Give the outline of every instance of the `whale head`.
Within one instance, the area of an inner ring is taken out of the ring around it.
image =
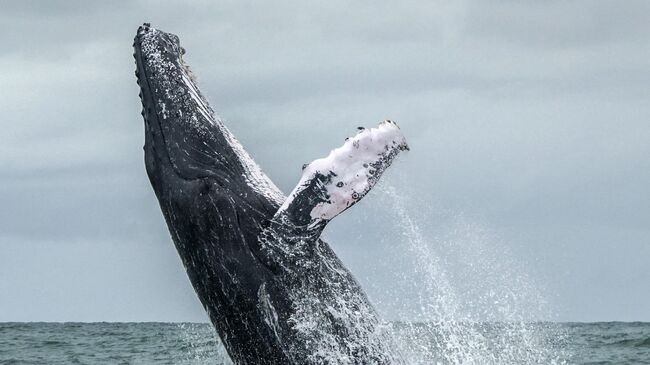
[[[143,115],[145,122],[145,162],[148,174],[154,186],[172,178],[176,179],[193,180],[209,178],[220,186],[241,196],[258,195],[276,204],[280,203],[284,198],[278,188],[266,177],[240,144],[216,115],[200,91],[189,67],[183,60],[185,50],[180,44],[179,37],[152,27],[147,23],[139,27],[134,42],[134,56],[136,60],[136,74],[141,91],[140,95],[143,106]],[[165,178],[161,177],[166,170]]]

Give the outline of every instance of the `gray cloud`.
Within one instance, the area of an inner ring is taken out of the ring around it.
[[[650,32],[646,2],[562,2],[485,4],[478,2],[350,2],[252,4],[232,1],[184,3],[119,2],[11,2],[0,15],[0,72],[3,139],[0,150],[0,287],[12,300],[0,303],[0,320],[200,320],[204,318],[175,254],[142,166],[142,128],[131,46],[136,27],[145,20],[180,36],[188,59],[212,105],[260,164],[285,192],[298,180],[300,166],[335,147],[359,125],[371,125],[389,117],[400,122],[412,148],[387,175],[384,186],[395,186],[410,203],[408,213],[420,226],[425,242],[450,262],[446,267],[459,291],[474,293],[496,282],[465,288],[463,283],[478,280],[456,257],[466,255],[478,266],[489,264],[469,251],[468,236],[483,236],[483,226],[492,233],[481,248],[485,258],[503,251],[503,272],[525,272],[540,288],[561,320],[648,320],[646,287],[650,272],[642,262],[650,247],[650,144],[650,88]],[[336,249],[367,288],[382,311],[392,318],[409,315],[395,298],[415,298],[422,279],[412,273],[412,263],[387,193],[379,191],[334,223],[327,233]]]

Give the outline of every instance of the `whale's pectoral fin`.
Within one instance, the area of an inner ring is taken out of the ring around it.
[[[382,174],[400,151],[408,149],[405,139],[396,123],[389,121],[383,121],[376,128],[366,129],[360,127],[358,132],[354,137],[348,138],[342,146],[331,151],[327,157],[316,160],[304,166],[301,180],[273,217],[273,223],[290,227],[294,233],[300,233],[307,237],[317,238],[330,220],[362,199],[378,181]]]

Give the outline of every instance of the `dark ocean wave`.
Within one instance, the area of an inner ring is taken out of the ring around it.
[[[625,347],[642,348],[646,347],[650,348],[650,337],[646,338],[640,339],[626,339],[618,341],[615,342],[610,344],[610,346],[621,347]]]
[[[562,324],[542,323],[523,324],[507,323],[440,324],[399,322],[393,324],[396,334],[404,343],[407,357],[412,364],[452,363],[498,364],[504,363],[523,364],[548,364],[555,363],[578,364],[650,364],[650,323],[566,323]],[[226,365],[230,362],[213,329],[209,324],[179,323],[0,323],[0,364],[157,364],[201,364]],[[518,349],[521,333],[536,335],[525,338],[537,340],[534,346],[539,351],[514,359],[505,359],[501,355],[513,349]],[[441,327],[452,328],[460,347],[454,361],[441,360],[435,352],[448,350],[447,337]],[[477,346],[472,341],[479,337],[483,342],[477,357],[477,352],[463,352],[463,346]],[[462,337],[469,332],[475,337]]]

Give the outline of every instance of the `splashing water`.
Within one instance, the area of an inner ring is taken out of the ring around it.
[[[401,254],[389,260],[404,259],[411,261],[412,272],[403,274],[401,280],[410,282],[407,291],[416,295],[417,306],[409,310],[403,321],[394,322],[389,326],[407,364],[417,365],[432,364],[565,364],[569,358],[566,329],[554,324],[534,321],[549,316],[546,302],[537,284],[527,275],[523,264],[516,262],[505,247],[489,230],[460,214],[452,215],[447,221],[435,226],[419,224],[418,217],[424,217],[428,221],[438,215],[426,211],[408,196],[386,183],[378,185],[379,191],[390,204],[400,239],[395,248]],[[185,324],[180,326],[186,350],[185,363],[212,363],[216,357],[219,364],[232,364],[214,331],[211,338],[198,326]],[[406,307],[406,303],[395,288],[388,288],[387,295],[395,297]]]
[[[544,316],[546,302],[533,282],[508,254],[506,249],[486,229],[470,222],[461,215],[454,217],[451,224],[432,240],[428,240],[406,207],[417,205],[407,204],[407,197],[400,194],[393,187],[386,184],[380,187],[380,191],[389,198],[401,232],[401,251],[411,256],[415,273],[418,278],[414,291],[417,295],[418,304],[416,313],[410,313],[411,318],[416,317],[418,322],[408,321],[397,323],[393,328],[408,364],[562,364],[568,356],[559,349],[564,336],[560,328],[552,324],[530,321]]]
[[[229,365],[233,365],[226,350],[218,336],[210,325],[195,323],[178,323],[176,332],[182,349],[181,353],[185,356],[176,363],[203,365],[201,364]]]
[[[403,274],[402,281],[410,282],[407,291],[416,294],[417,305],[406,314],[403,321],[394,322],[389,326],[407,364],[417,365],[432,364],[565,364],[570,357],[566,346],[567,336],[566,329],[554,324],[533,321],[549,317],[546,301],[534,280],[527,275],[523,265],[515,261],[504,246],[489,230],[460,214],[454,215],[446,222],[438,225],[439,231],[431,232],[435,227],[419,224],[418,218],[432,219],[436,214],[425,211],[405,194],[386,183],[378,185],[378,191],[391,205],[400,238],[395,248],[400,256],[388,260],[405,259],[412,261],[412,272]],[[186,348],[186,363],[213,363],[215,356],[220,364],[232,364],[213,331],[210,340],[215,346],[205,347],[206,333],[192,325],[181,325]],[[386,288],[388,295],[407,305],[394,288]]]

